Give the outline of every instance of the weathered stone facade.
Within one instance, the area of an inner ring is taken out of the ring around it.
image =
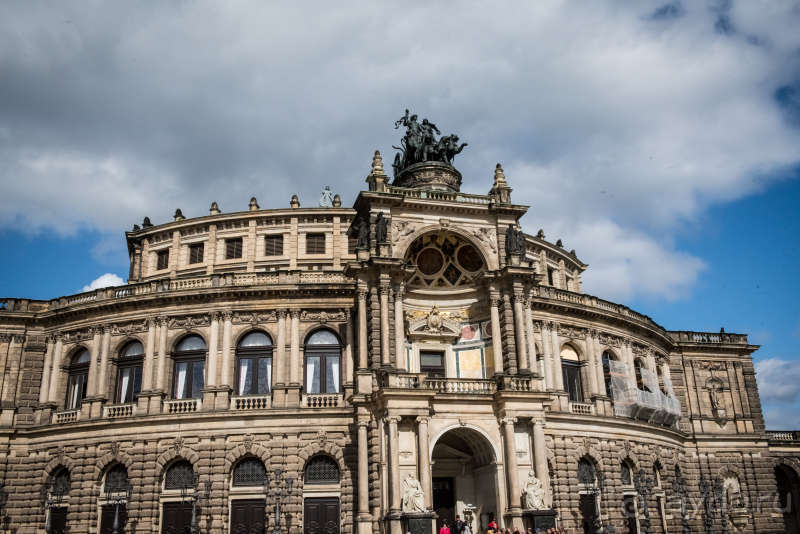
[[[208,216],[139,228],[126,234],[131,258],[129,284],[46,301],[4,299],[0,308],[2,515],[18,534],[39,532],[62,511],[71,532],[100,532],[108,470],[123,465],[131,484],[126,532],[166,532],[168,503],[197,499],[197,524],[202,532],[232,532],[238,502],[260,501],[270,530],[276,497],[259,485],[237,485],[233,472],[243,459],[258,459],[271,475],[279,468],[296,483],[281,499],[281,525],[290,532],[399,533],[448,517],[472,515],[473,528],[484,532],[492,516],[503,526],[529,524],[524,492],[533,478],[542,483],[544,506],[556,512],[558,524],[577,532],[589,527],[596,505],[601,523],[625,532],[629,525],[652,532],[796,532],[800,442],[796,433],[765,431],[748,339],[745,335],[666,331],[653,320],[626,307],[581,292],[581,274],[587,267],[574,254],[538,235],[524,235],[524,254],[515,254],[512,231],[528,207],[511,203],[511,190],[499,165],[489,195],[454,193],[453,172],[442,166],[444,188],[437,187],[436,169],[426,168],[422,188],[389,185],[378,153],[365,190],[348,209],[336,198],[331,207],[261,210],[253,198],[248,211],[221,214],[215,203]],[[164,481],[169,468],[187,460],[199,481],[197,492],[180,493]],[[337,526],[311,526],[307,506],[315,499],[338,504]],[[331,460],[337,480],[311,480],[306,466],[319,456]],[[52,479],[59,473],[69,473],[69,489],[56,504]],[[620,383],[632,400],[623,415],[623,398],[612,391]],[[782,511],[777,483],[796,507]],[[267,344],[247,345],[252,332],[262,333]],[[625,372],[614,377],[612,359]],[[187,338],[201,344],[185,350]],[[369,235],[356,239],[361,224]]]

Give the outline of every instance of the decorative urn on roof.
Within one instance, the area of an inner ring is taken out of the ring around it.
[[[437,126],[426,118],[419,122],[417,114],[410,114],[406,108],[405,115],[395,122],[395,129],[403,126],[407,129],[399,147],[392,146],[399,151],[395,156],[393,166],[395,179],[392,185],[400,187],[440,190],[459,191],[461,183],[461,175],[452,165],[452,159],[466,147],[467,143],[459,143],[459,136],[452,134],[436,139],[436,134],[442,135]]]

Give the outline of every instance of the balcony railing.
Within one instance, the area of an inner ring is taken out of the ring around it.
[[[338,407],[343,405],[343,396],[340,394],[305,394],[303,397],[302,405],[311,408],[329,408]]]
[[[800,442],[800,431],[766,431],[767,438],[771,441],[794,442]]]
[[[593,415],[594,411],[594,407],[591,403],[574,402],[570,402],[569,405],[570,413],[578,415]]]
[[[53,415],[54,422],[57,424],[69,423],[78,421],[80,418],[80,409],[70,409],[72,410],[67,410],[56,412]]]
[[[103,417],[111,419],[129,417],[133,416],[136,411],[136,404],[132,403],[128,403],[124,404],[108,405],[103,407]]]
[[[682,331],[672,331],[668,333],[674,341],[701,344],[748,344],[748,338],[746,334],[740,334],[721,332],[716,333],[704,332]]]
[[[420,385],[421,388],[435,391],[439,393],[470,394],[494,394],[497,390],[497,384],[495,380],[487,379],[468,379],[446,378],[434,378],[428,377]]]
[[[268,409],[271,405],[271,395],[254,395],[252,396],[235,396],[231,398],[231,410],[243,411]]]
[[[192,398],[193,399],[184,399],[168,400],[164,401],[164,412],[171,414],[182,414],[195,412],[199,410],[201,400]]]

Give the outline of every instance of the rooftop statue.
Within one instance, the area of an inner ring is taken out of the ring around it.
[[[401,142],[401,147],[393,146],[393,148],[402,151],[396,154],[393,165],[395,176],[410,165],[427,161],[445,163],[451,165],[454,156],[461,152],[468,143],[459,143],[459,137],[453,134],[444,136],[437,140],[436,135],[441,133],[437,126],[426,118],[419,122],[416,114],[409,114],[409,110],[405,109],[405,115],[395,122],[395,130],[402,126],[406,127],[406,133]]]

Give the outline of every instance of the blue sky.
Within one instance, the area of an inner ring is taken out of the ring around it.
[[[800,2],[787,0],[592,2],[547,1],[510,4],[488,11],[482,2],[445,3],[408,2],[401,11],[377,4],[205,2],[158,4],[91,2],[7,2],[0,24],[0,251],[0,295],[51,298],[126,277],[128,264],[123,232],[147,215],[156,223],[167,221],[177,207],[187,216],[204,215],[213,200],[225,211],[245,210],[251,195],[264,207],[285,207],[296,192],[304,205],[316,203],[321,187],[329,184],[348,204],[362,187],[375,148],[390,161],[399,133],[391,127],[407,107],[470,144],[457,159],[466,191],[484,193],[490,189],[495,162],[502,161],[515,201],[533,206],[522,224],[572,248],[591,266],[583,278],[586,291],[646,312],[667,328],[742,331],[763,347],[756,357],[769,425],[800,427],[797,285],[798,176],[800,141]]]

